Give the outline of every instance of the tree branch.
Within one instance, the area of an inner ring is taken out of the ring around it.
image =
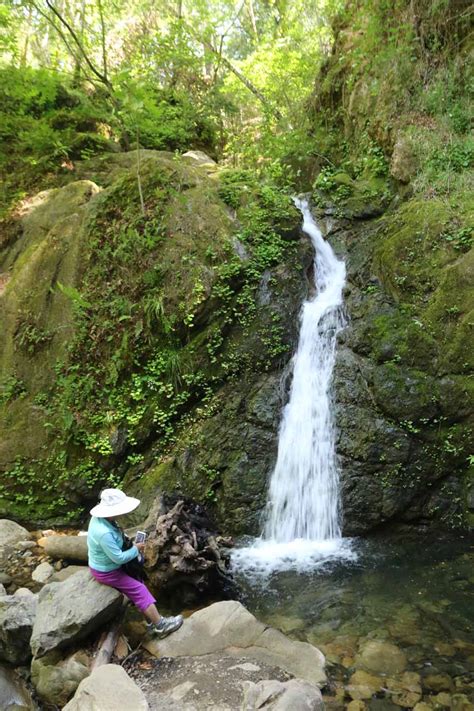
[[[74,29],[52,4],[51,0],[46,0],[46,4],[57,18],[61,24],[65,27],[72,38],[80,54],[83,58],[90,70],[99,80],[103,84],[112,92],[113,90],[112,86],[108,79],[106,74],[103,74],[96,68],[87,54]]]

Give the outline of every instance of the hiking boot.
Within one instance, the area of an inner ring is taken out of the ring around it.
[[[162,617],[159,623],[155,624],[149,626],[150,634],[155,637],[162,639],[180,628],[183,623],[183,619],[182,615],[178,615],[173,617]]]

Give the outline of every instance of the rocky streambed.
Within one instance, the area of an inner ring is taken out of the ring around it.
[[[238,601],[230,600],[218,602],[196,611],[183,610],[187,619],[181,629],[165,640],[157,641],[148,636],[143,617],[113,589],[99,584],[92,578],[85,564],[86,538],[80,535],[58,535],[51,531],[31,533],[12,521],[2,520],[0,524],[0,551],[3,583],[0,589],[0,708],[4,711],[17,709],[50,711],[63,708],[69,711],[127,711],[177,709],[196,711],[213,708],[228,711],[236,709],[323,709],[321,690],[327,683],[324,654],[314,645],[289,638],[280,631],[259,621]],[[183,516],[183,501],[162,515],[161,537],[150,538],[150,557],[157,556],[159,564],[155,571],[166,587],[170,581],[168,560],[173,559],[177,573],[176,580],[171,575],[171,587],[183,583],[183,576],[188,575],[189,586],[205,590],[205,572],[213,567],[203,536],[194,535],[194,546],[189,541],[189,518]],[[217,555],[211,542],[211,550],[222,569],[225,559]],[[177,538],[188,547],[178,549]]]
[[[257,709],[331,709],[335,711],[394,711],[398,709],[471,711],[474,707],[474,610],[472,604],[474,544],[470,539],[399,542],[378,539],[353,543],[357,558],[352,562],[327,562],[311,573],[291,570],[263,577],[234,570],[242,601],[226,600],[197,610],[176,605],[187,616],[182,630],[160,643],[147,638],[142,617],[131,605],[123,611],[121,596],[91,579],[84,563],[85,537],[32,534],[12,522],[2,521],[0,526],[3,561],[0,603],[0,709],[82,710],[86,699],[93,698],[97,709],[177,709],[185,711]],[[109,663],[94,668],[104,636],[121,619],[113,644]]]
[[[472,603],[474,540],[467,538],[444,538],[424,537],[401,542],[385,538],[353,541],[353,549],[357,557],[353,562],[327,561],[311,572],[291,570],[264,576],[255,572],[236,571],[237,580],[244,591],[243,602],[261,620],[282,630],[292,638],[316,644],[326,656],[329,683],[323,694],[327,709],[390,711],[405,708],[426,711],[453,709],[465,711],[474,708],[474,607]]]

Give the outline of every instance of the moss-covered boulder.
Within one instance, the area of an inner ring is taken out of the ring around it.
[[[307,286],[303,275],[310,256],[306,241],[293,238],[299,217],[289,199],[272,186],[259,186],[254,176],[238,171],[222,173],[203,161],[152,151],[134,152],[90,160],[87,165],[94,182],[85,178],[28,199],[6,226],[0,244],[0,313],[5,326],[0,337],[1,436],[0,455],[0,509],[21,520],[75,520],[105,482],[138,481],[150,492],[178,490],[211,503],[224,521],[234,506],[233,496],[254,501],[246,513],[250,522],[264,503],[266,478],[277,432],[279,371],[292,352],[300,302]],[[260,390],[271,404],[262,424],[255,413]],[[202,430],[200,451],[192,446],[192,468],[185,458],[196,428]],[[239,489],[238,473],[245,470],[246,457],[256,461]],[[261,447],[251,452],[247,437],[253,426]],[[175,463],[166,476],[161,475],[170,459]],[[223,448],[220,434],[228,430],[227,445]],[[248,412],[247,429],[242,420],[242,411]],[[232,431],[241,431],[232,444]]]

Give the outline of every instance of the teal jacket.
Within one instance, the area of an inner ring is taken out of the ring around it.
[[[90,567],[101,572],[109,572],[117,569],[140,554],[135,545],[126,551],[122,551],[123,537],[119,530],[115,527],[106,518],[92,517],[89,524],[87,537],[88,549],[88,562]]]

